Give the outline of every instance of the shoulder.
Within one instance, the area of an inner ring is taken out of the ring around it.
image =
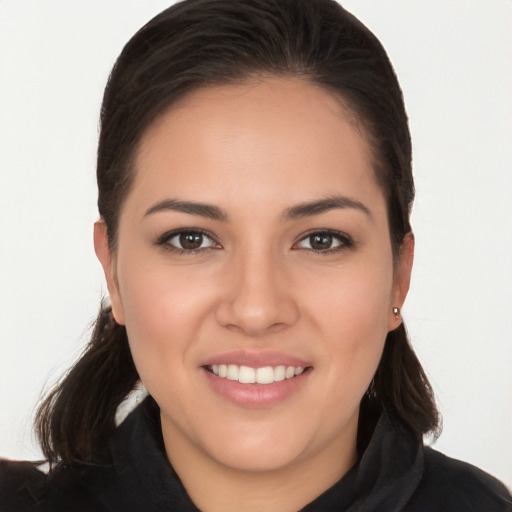
[[[26,462],[11,461],[4,459],[0,459],[0,510],[3,512],[21,512],[38,510],[37,505],[46,485],[46,476],[43,472],[39,470],[36,463]]]
[[[512,497],[506,487],[498,480],[475,466],[446,456],[431,448],[426,448],[425,451],[423,476],[419,485],[411,500],[409,510],[416,512],[428,511],[465,512],[499,512],[512,511]]]
[[[48,474],[38,468],[42,465],[36,462],[14,461],[0,459],[0,512],[68,512],[72,510],[76,512],[89,512],[93,510],[98,511],[103,510],[89,490],[81,481],[81,473],[73,468],[58,469]]]

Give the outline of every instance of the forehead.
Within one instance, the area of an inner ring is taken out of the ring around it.
[[[305,80],[272,78],[255,80],[242,84],[202,88],[190,94],[159,117],[143,135],[135,161],[136,174],[134,188],[144,195],[185,194],[187,198],[213,202],[232,200],[276,200],[279,194],[283,204],[304,201],[308,193],[313,198],[337,194],[360,194],[380,192],[373,169],[371,149],[354,117],[338,97]]]

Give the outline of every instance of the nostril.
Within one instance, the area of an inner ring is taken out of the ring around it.
[[[297,306],[291,298],[276,300],[269,298],[266,302],[262,300],[257,304],[253,301],[240,299],[228,301],[224,301],[218,305],[216,315],[218,322],[223,326],[235,332],[243,333],[249,336],[258,336],[265,334],[274,333],[296,323],[299,317],[299,310]]]

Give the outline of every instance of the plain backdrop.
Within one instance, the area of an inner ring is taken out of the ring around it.
[[[404,316],[416,350],[434,386],[444,421],[444,432],[435,446],[446,453],[484,468],[512,486],[512,6],[511,0],[348,0],[343,4],[373,30],[387,49],[402,84],[412,132],[417,196],[413,216],[417,246],[412,285]],[[162,0],[0,0],[0,454],[12,458],[36,459],[41,456],[31,432],[32,414],[43,389],[47,389],[80,353],[106,287],[92,248],[92,225],[96,217],[95,156],[101,95],[110,69],[125,42],[145,22],[170,3]]]

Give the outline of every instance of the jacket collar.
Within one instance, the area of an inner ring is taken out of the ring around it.
[[[87,487],[108,510],[122,510],[126,512],[144,510],[148,512],[167,510],[178,510],[184,512],[198,512],[197,507],[192,503],[178,477],[166,458],[160,425],[159,408],[152,398],[148,396],[126,419],[116,430],[109,446],[108,460],[102,461],[105,471],[85,471],[80,474],[81,485]],[[382,413],[369,444],[358,462],[341,480],[304,508],[304,512],[324,512],[344,510],[348,512],[401,511],[420,483],[423,471],[423,444],[403,428],[392,424],[386,413]],[[93,475],[105,475],[99,478]]]

